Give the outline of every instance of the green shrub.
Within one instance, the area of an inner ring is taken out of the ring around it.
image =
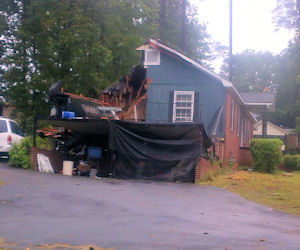
[[[32,137],[24,137],[21,142],[17,144],[13,144],[11,149],[9,153],[9,165],[10,165],[22,168],[29,169],[31,168],[30,157],[30,153],[31,149],[33,146],[33,141]],[[43,139],[39,137],[36,138],[36,143],[38,148],[46,149],[50,149],[51,147],[51,142],[48,138]]]
[[[297,153],[297,149],[295,148],[293,148],[287,145],[285,150],[284,153],[284,154],[289,155],[296,155]]]
[[[282,158],[282,154],[281,149],[282,145],[282,141],[278,139],[253,139],[250,144],[250,149],[252,154],[252,158],[254,163],[254,170],[256,171],[269,173],[273,173],[276,171],[279,164]]]
[[[284,158],[284,166],[290,170],[293,171],[300,170],[300,156],[299,154],[297,155],[286,155]]]

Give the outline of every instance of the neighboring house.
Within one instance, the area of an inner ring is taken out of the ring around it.
[[[285,138],[287,134],[287,132],[282,128],[270,122],[267,122],[267,133],[266,137],[269,138],[278,138],[282,140],[284,143]],[[262,121],[260,121],[254,125],[254,137],[259,138],[263,137],[262,136]]]
[[[249,143],[253,136],[253,126],[257,122],[251,111],[256,110],[252,107],[264,109],[271,105],[269,103],[248,101],[246,102],[235,88],[232,83],[220,77],[220,76],[180,53],[163,44],[157,40],[150,39],[146,44],[137,49],[143,52],[144,66],[147,70],[147,79],[151,79],[152,81],[147,90],[147,99],[146,122],[153,123],[188,123],[199,122],[203,123],[209,136],[216,138],[216,152],[226,165],[232,160],[238,167],[240,155],[240,147],[249,147]]]
[[[295,133],[293,129],[284,129],[270,122],[267,122],[267,127],[266,138],[277,138],[282,140],[285,146],[289,146],[291,148],[295,148],[299,147],[298,141],[298,137],[297,133]],[[262,127],[263,129],[262,121],[260,121],[254,125],[254,137],[257,138],[261,138],[262,136]]]
[[[4,97],[2,96],[0,96],[0,116],[4,116],[5,117],[10,118],[12,113],[14,109],[14,106],[5,101]]]

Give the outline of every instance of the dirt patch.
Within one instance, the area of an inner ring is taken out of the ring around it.
[[[62,243],[59,243],[55,244],[43,244],[35,246],[30,246],[23,248],[27,250],[36,249],[45,249],[52,250],[65,249],[84,250],[114,250],[114,248],[102,248],[95,245],[86,245],[74,246],[67,244]],[[18,249],[17,245],[16,243],[8,242],[3,238],[0,238],[0,250],[17,249]]]
[[[53,250],[58,249],[68,249],[85,250],[114,250],[114,248],[103,248],[93,245],[86,245],[74,246],[67,244],[43,244],[41,245],[36,246],[32,249],[49,249]]]
[[[269,174],[245,171],[240,171],[236,172],[226,173],[215,177],[213,180],[201,184],[225,188],[246,198],[270,207],[276,210],[286,212],[295,215],[300,216],[300,172],[293,172],[293,174],[280,173],[274,174]]]
[[[7,242],[4,238],[0,238],[0,250],[13,249],[16,247],[16,244],[11,242]]]

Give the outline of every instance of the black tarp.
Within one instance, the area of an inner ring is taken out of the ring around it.
[[[69,128],[74,132],[78,132],[82,134],[97,135],[108,135],[109,143],[108,147],[112,153],[112,165],[113,176],[118,178],[160,180],[188,182],[193,182],[195,170],[199,157],[207,157],[206,150],[211,146],[211,142],[206,133],[202,124],[176,124],[172,123],[168,124],[151,124],[143,122],[128,122],[124,121],[91,119],[81,120],[75,120],[53,119],[47,121],[55,125]]]
[[[207,136],[202,124],[156,124],[136,123],[120,121],[110,121],[109,147],[114,153],[112,165],[114,170],[113,175],[119,178],[162,180],[188,182],[193,182],[195,170],[199,157],[206,157],[206,150],[211,144]]]
[[[109,131],[109,121],[107,120],[95,119],[59,119],[51,118],[53,119],[45,120],[45,121],[53,125],[57,126],[71,129],[72,131],[77,132],[84,134],[95,135],[108,135]]]

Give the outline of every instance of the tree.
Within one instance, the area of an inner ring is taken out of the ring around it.
[[[97,98],[102,90],[128,72],[133,65],[139,63],[139,56],[135,49],[147,39],[162,34],[162,41],[169,43],[172,47],[179,48],[180,44],[180,24],[178,20],[182,15],[182,9],[181,0],[167,0],[163,1],[153,0],[116,0],[112,1],[98,0],[1,0],[0,5],[0,29],[2,36],[0,36],[0,74],[3,90],[2,92],[16,108],[18,119],[28,133],[34,131],[38,117],[47,113],[46,92],[50,85],[59,80],[63,81],[65,91],[89,96]],[[199,23],[196,10],[187,0],[186,49],[185,54],[202,63],[209,58],[209,42],[205,26]],[[165,26],[159,27],[160,2],[165,2]]]
[[[166,16],[160,16],[160,22],[163,22],[163,25],[160,25],[159,38],[164,42],[165,42],[172,47],[180,51],[182,47],[182,41],[184,38],[184,49],[183,53],[194,60],[206,66],[212,58],[210,51],[210,46],[212,43],[206,29],[206,25],[199,22],[198,13],[197,8],[188,1],[184,0],[166,0],[164,1],[160,1],[161,5],[163,4],[160,13]],[[184,37],[182,40],[182,32],[184,26]]]
[[[296,118],[300,116],[300,43],[299,38],[296,37],[293,41],[290,41],[289,47],[282,53],[279,64],[277,65],[276,72],[276,81],[278,84],[278,93],[276,99],[276,105],[277,113],[282,114],[278,117],[282,117],[280,124],[290,127],[295,128]]]
[[[291,30],[295,30],[295,32],[299,34],[300,30],[300,0],[277,0],[277,7],[274,9],[273,14],[274,12],[274,17],[273,19],[278,29],[279,28],[285,28]]]
[[[278,61],[278,57],[269,52],[256,52],[252,50],[247,50],[240,53],[232,56],[232,80],[235,86],[239,91],[244,92],[259,92],[268,91],[277,92],[277,85],[275,79],[276,72],[275,67]],[[228,59],[226,59],[221,69],[221,75],[227,78],[228,74]]]
[[[39,40],[36,34],[40,31],[40,25],[34,14],[41,12],[37,1],[6,1],[8,5],[1,5],[1,15],[5,25],[4,34],[2,42],[4,45],[4,53],[1,58],[1,65],[4,70],[2,77],[3,90],[4,94],[15,107],[18,112],[17,118],[20,122],[22,127],[28,132],[35,130],[37,119],[39,115],[44,113],[46,109],[45,98],[45,94],[48,87],[41,77],[42,73],[39,69],[39,53],[38,48]]]
[[[91,9],[88,5],[88,1],[50,1],[24,0],[22,1],[10,1],[11,6],[8,10],[12,10],[16,2],[16,6],[15,11],[5,12],[4,5],[2,11],[2,17],[5,17],[7,29],[4,40],[6,53],[1,59],[1,65],[6,69],[3,75],[3,81],[5,85],[5,94],[16,108],[20,122],[27,131],[35,130],[36,122],[38,116],[43,115],[47,109],[46,98],[45,100],[47,90],[51,84],[58,80],[63,80],[67,90],[77,92],[81,89],[84,94],[92,94],[96,95],[103,80],[104,71],[101,71],[101,67],[105,68],[105,64],[109,61],[109,52],[98,43],[99,31],[97,27],[89,17]]]
[[[277,0],[277,7],[274,11],[274,21],[278,28],[284,28],[295,31],[294,37],[290,42],[288,48],[283,51],[280,56],[280,60],[276,70],[278,73],[276,76],[279,88],[278,95],[276,99],[277,112],[275,114],[275,119],[279,120],[280,124],[286,125],[298,129],[298,124],[300,117],[300,0]]]

